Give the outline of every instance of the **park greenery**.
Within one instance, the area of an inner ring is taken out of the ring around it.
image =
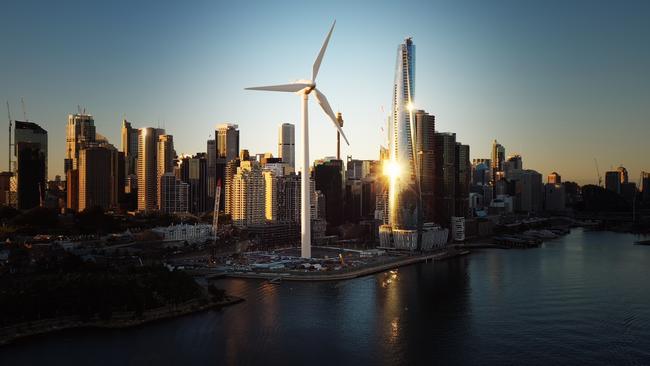
[[[170,270],[162,265],[140,266],[133,266],[122,268],[109,268],[90,262],[84,262],[78,256],[67,255],[56,264],[49,266],[47,270],[32,272],[5,273],[0,278],[0,326],[39,320],[73,316],[83,321],[100,320],[110,320],[114,312],[131,312],[134,318],[141,317],[145,311],[165,306],[174,307],[190,300],[198,299],[205,302],[210,301],[200,287],[189,275],[182,271]],[[209,293],[214,301],[223,300],[224,294],[222,290],[211,288]],[[25,252],[18,250],[13,255],[12,261],[24,260]]]

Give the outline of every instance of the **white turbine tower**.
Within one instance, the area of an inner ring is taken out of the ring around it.
[[[308,117],[308,100],[309,94],[313,92],[316,100],[334,124],[334,125],[349,146],[349,142],[338,123],[332,109],[329,104],[327,99],[316,87],[315,81],[327,46],[336,22],[334,22],[321,48],[313,65],[312,76],[312,80],[300,80],[290,84],[245,88],[249,90],[274,91],[283,92],[293,92],[301,96],[302,100],[302,113],[303,169],[301,181],[301,254],[302,258],[311,258],[310,203],[309,184],[309,165],[310,167],[309,152]]]

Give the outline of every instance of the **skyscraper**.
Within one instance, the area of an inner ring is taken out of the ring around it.
[[[621,175],[619,171],[607,171],[605,175],[605,187],[609,190],[615,192],[619,194],[621,193]]]
[[[628,172],[626,168],[622,166],[619,166],[617,169],[618,173],[619,171],[620,178],[620,182],[621,184],[625,184],[628,183]]]
[[[17,164],[16,169],[17,191],[17,207],[20,209],[27,209],[39,206],[45,195],[47,176],[47,154],[48,136],[47,131],[37,124],[32,122],[15,121],[14,137],[15,151]]]
[[[435,172],[434,176],[435,186],[434,190],[435,204],[435,223],[445,227],[449,227],[451,223],[451,217],[455,215],[456,181],[457,177],[456,168],[456,133],[435,133]]]
[[[217,183],[220,179],[223,183],[225,180],[225,172],[227,164],[238,157],[239,149],[239,134],[238,125],[229,123],[224,123],[216,126],[215,137],[216,163],[214,176]],[[220,210],[225,210],[225,200],[222,199],[220,203]]]
[[[393,88],[393,98],[389,141],[391,162],[395,167],[394,172],[396,176],[391,179],[390,194],[390,222],[394,228],[415,229],[418,221],[417,214],[420,201],[414,141],[415,130],[413,112],[413,103],[415,87],[415,47],[410,37],[398,46],[395,77]]]
[[[122,121],[121,136],[121,149],[124,154],[125,164],[125,176],[136,174],[137,165],[138,145],[138,129],[133,129],[131,123],[125,119]]]
[[[44,154],[40,148],[40,144],[29,142],[17,142],[15,146],[17,151],[17,167],[16,171],[17,185],[17,208],[23,210],[30,209],[39,206],[44,198],[46,181],[45,172],[46,163]]]
[[[434,222],[435,218],[434,214],[435,210],[435,196],[434,198],[435,186],[435,117],[422,110],[415,111],[416,129],[416,155],[418,158],[418,172],[420,176],[420,186],[423,220],[425,222]]]
[[[455,168],[454,168],[456,175],[455,200],[455,216],[460,217],[465,217],[469,216],[469,193],[471,175],[470,152],[470,146],[457,142],[455,152]]]
[[[188,210],[193,213],[197,214],[206,212],[210,210],[207,192],[208,185],[207,164],[207,158],[205,153],[199,153],[192,157],[186,157],[182,159],[181,170],[181,180],[189,185],[189,189]]]
[[[64,168],[65,172],[72,169],[78,169],[78,164],[79,152],[82,143],[96,142],[96,132],[93,115],[85,114],[72,114],[68,115],[67,129],[66,134],[66,157],[64,161]]]
[[[173,172],[174,162],[176,156],[173,143],[173,135],[158,135],[157,148],[157,177],[156,177],[158,197],[158,208],[161,209],[162,192],[161,185],[161,178],[164,174]]]
[[[496,191],[497,173],[503,171],[505,159],[505,149],[502,145],[498,143],[496,139],[493,142],[491,156],[491,163],[493,191],[493,196],[496,196]]]
[[[278,149],[278,156],[283,159],[281,160],[285,163],[292,168],[295,169],[295,125],[288,123],[282,123],[279,128]]]
[[[92,146],[83,148],[79,151],[78,168],[78,210],[81,211],[96,206],[106,209],[112,205],[112,193],[113,189],[112,164],[111,150],[105,147]]]
[[[325,195],[326,201],[326,220],[329,225],[337,226],[343,223],[344,215],[344,206],[343,202],[344,194],[344,175],[343,162],[340,160],[332,159],[315,163],[314,171],[315,181],[315,190],[319,190]]]
[[[139,129],[138,142],[137,176],[138,184],[138,204],[137,202],[138,211],[145,212],[156,210],[158,208],[157,201],[157,190],[158,186],[157,177],[157,148],[158,136],[163,135],[165,130],[148,127]]]

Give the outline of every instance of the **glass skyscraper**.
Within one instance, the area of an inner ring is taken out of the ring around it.
[[[417,173],[415,158],[416,156],[414,143],[415,139],[415,120],[413,106],[415,83],[415,46],[410,37],[398,46],[395,77],[394,81],[392,111],[390,125],[390,160],[397,173],[391,178],[389,204],[389,222],[394,228],[403,229],[416,229],[418,221],[418,209],[420,205],[419,180]]]

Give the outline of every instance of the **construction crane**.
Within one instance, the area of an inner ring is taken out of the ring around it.
[[[218,230],[218,226],[219,208],[220,204],[221,188],[221,179],[219,179],[216,186],[215,198],[215,202],[213,214],[213,224],[212,226],[213,234],[216,238]]]
[[[21,97],[21,104],[23,115],[24,121],[27,122],[29,121],[27,117],[27,112],[25,102],[23,97]]]
[[[598,181],[598,186],[601,187],[602,187],[602,178],[600,174],[599,169],[598,163],[596,158],[594,158],[595,165]]]

